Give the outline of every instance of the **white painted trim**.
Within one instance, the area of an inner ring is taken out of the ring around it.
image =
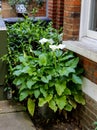
[[[80,40],[84,37],[86,37],[86,36],[91,38],[92,39],[96,39],[97,41],[97,32],[95,31],[89,30],[89,22],[90,18],[91,4],[92,0],[82,0],[81,7],[81,13],[80,26],[79,40]]]
[[[87,27],[88,17],[87,19],[88,13],[87,9],[88,11],[89,9],[87,8],[90,8],[86,5],[90,4],[88,2],[88,0],[82,0],[81,3],[81,15],[80,24],[80,28],[79,39],[80,41],[82,37],[86,36]]]
[[[86,78],[83,78],[83,83],[82,88],[83,92],[89,96],[96,101],[97,101],[97,84],[96,84],[92,82]]]

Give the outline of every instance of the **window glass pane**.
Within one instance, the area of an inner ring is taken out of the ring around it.
[[[91,4],[90,13],[90,19],[89,22],[90,20],[89,25],[89,30],[97,31],[97,0],[91,0]]]

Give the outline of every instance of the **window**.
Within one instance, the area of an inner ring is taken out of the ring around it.
[[[89,16],[88,21],[88,25],[87,32],[87,36],[94,38],[97,38],[97,0],[89,0],[89,14],[88,18]]]
[[[82,0],[81,13],[81,21],[80,34],[80,38],[84,37],[88,37],[93,39],[97,39],[97,0]]]

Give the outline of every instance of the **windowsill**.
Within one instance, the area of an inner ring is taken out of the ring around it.
[[[80,41],[63,41],[63,45],[64,43],[66,45],[66,49],[70,50],[83,56],[95,62],[97,62],[97,40],[94,40],[86,37],[84,38]]]

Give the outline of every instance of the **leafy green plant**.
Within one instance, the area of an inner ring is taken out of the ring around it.
[[[62,110],[71,111],[74,107],[74,110],[77,106],[77,103],[84,105],[85,104],[85,100],[84,100],[81,88],[82,82],[82,74],[83,70],[79,67],[78,62],[79,64],[79,58],[74,55],[73,52],[69,51],[63,51],[64,46],[66,45],[61,44],[62,36],[57,30],[53,28],[51,23],[45,27],[43,25],[45,24],[40,21],[36,23],[34,23],[30,19],[26,18],[23,22],[14,24],[8,28],[8,37],[9,35],[8,42],[9,42],[8,49],[8,55],[4,57],[6,58],[9,66],[9,74],[8,81],[13,81],[13,82],[16,86],[19,91],[19,100],[22,101],[27,101],[27,106],[29,113],[33,116],[35,109],[36,106],[42,107],[46,104],[55,112],[58,110]]]
[[[32,0],[8,0],[8,1],[11,6],[15,6],[17,4],[29,4],[27,3],[34,1]],[[38,5],[42,5],[44,1],[45,0],[35,0],[35,1]]]
[[[93,130],[97,130],[97,122],[96,120],[93,124],[95,127],[95,129]]]

